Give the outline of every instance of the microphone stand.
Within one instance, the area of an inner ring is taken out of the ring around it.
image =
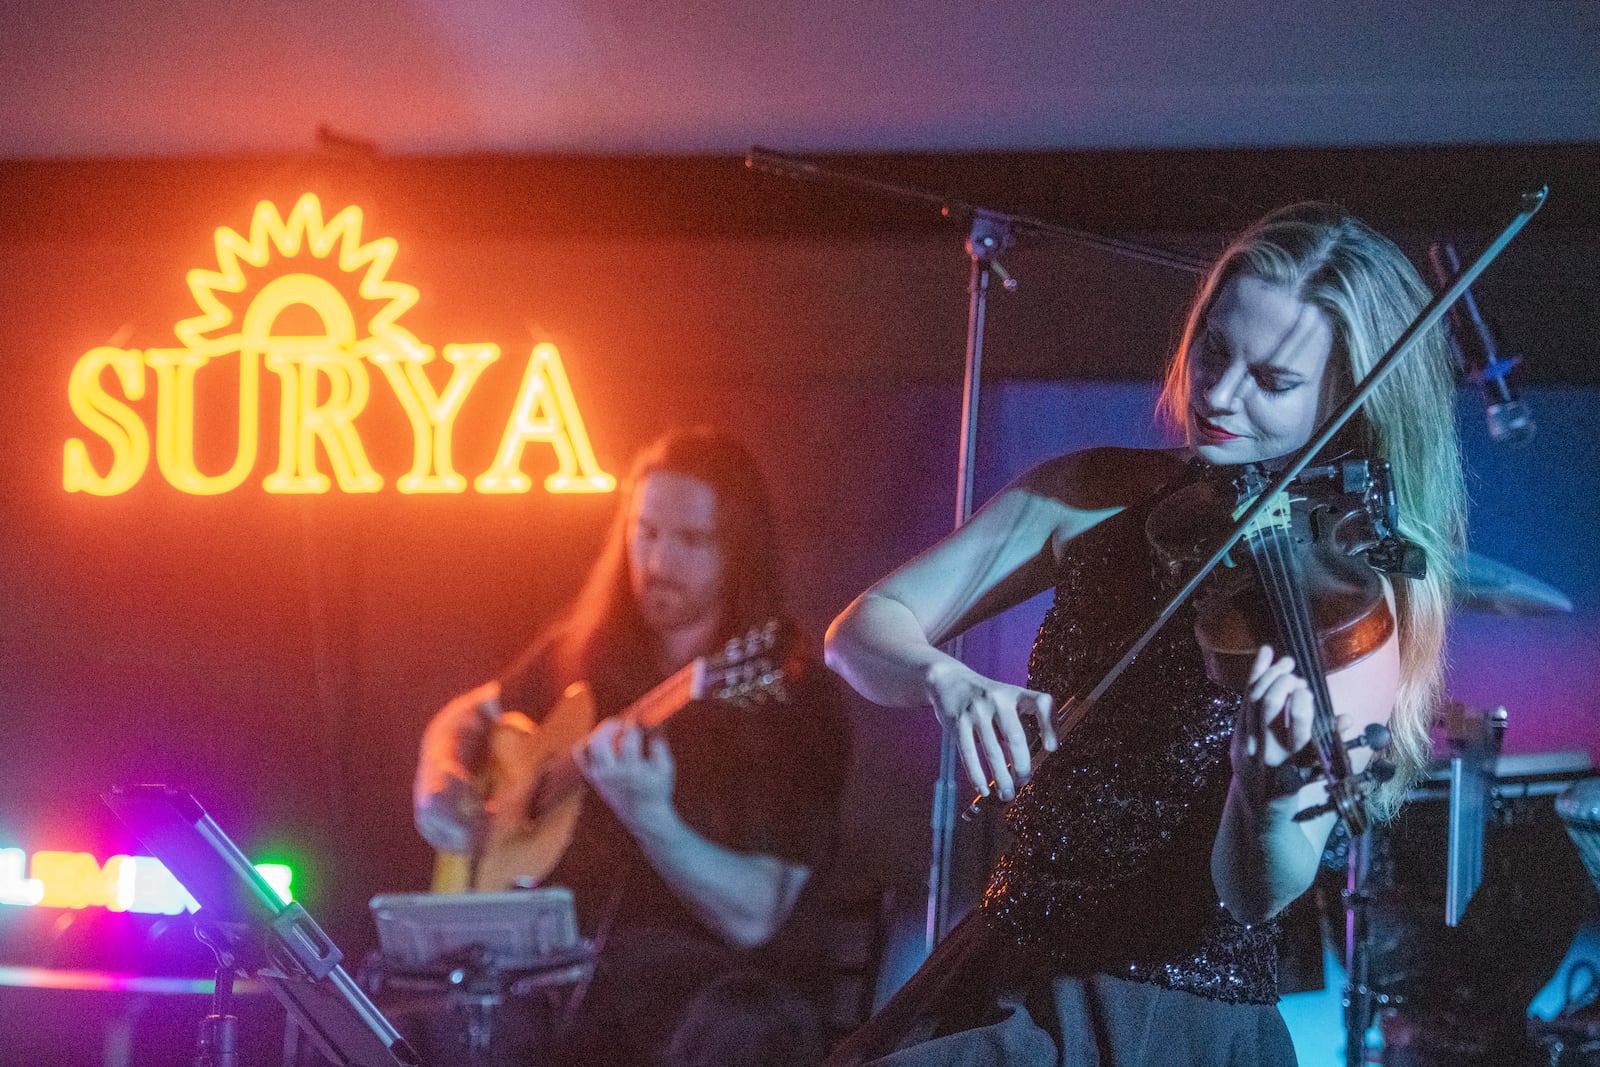
[[[1017,286],[998,259],[1011,245],[1010,223],[1004,216],[983,210],[975,211],[965,247],[971,261],[968,320],[957,475],[956,529],[969,520],[973,506],[982,356],[987,300],[991,274],[1000,275],[1003,287],[1012,292]],[[932,830],[925,949],[930,953],[950,930],[949,899],[958,771],[958,747],[953,732],[941,724],[939,773],[934,788],[931,821]],[[959,634],[946,645],[949,655],[962,660],[965,644]]]
[[[747,153],[745,166],[790,178],[826,181],[935,207],[943,217],[970,217],[971,224],[965,247],[971,263],[962,410],[958,458],[955,527],[960,528],[970,517],[973,503],[984,328],[991,274],[999,276],[1006,291],[1015,291],[1017,284],[998,259],[1012,245],[1014,233],[1030,232],[1064,239],[1117,255],[1194,274],[1204,273],[1208,262],[1152,246],[1097,235],[1030,218],[977,207],[922,190],[827,168],[802,157],[754,146]],[[959,765],[956,739],[951,730],[942,728],[939,770],[933,793],[925,949],[930,953],[950,930],[949,891]],[[959,635],[945,645],[950,655],[961,660],[964,645]]]

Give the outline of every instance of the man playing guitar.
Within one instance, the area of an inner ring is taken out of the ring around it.
[[[598,723],[560,753],[587,785],[566,844],[544,882],[573,889],[582,931],[599,949],[595,977],[559,1051],[563,1062],[625,1064],[669,1055],[677,1062],[733,1062],[751,1042],[776,1042],[759,1062],[804,1062],[817,1022],[799,995],[819,968],[813,885],[832,855],[850,735],[836,688],[814,655],[788,648],[730,692],[772,686],[759,700],[698,700],[698,687],[660,714],[660,694],[707,671],[700,658],[739,648],[742,635],[790,629],[783,619],[775,534],[767,488],[747,451],[719,433],[699,430],[671,434],[645,450],[635,462],[604,549],[573,605],[502,676],[450,702],[433,719],[423,737],[414,798],[417,829],[441,852],[471,856],[461,888],[502,889],[509,865],[485,854],[486,828],[506,814],[482,771],[492,739],[514,719],[535,731],[576,681],[586,685]],[[516,801],[518,819],[539,813],[549,782]],[[726,1011],[728,990],[745,1006],[753,998],[771,1011]],[[716,1020],[742,1015],[734,1027]],[[503,883],[484,884],[483,870]]]

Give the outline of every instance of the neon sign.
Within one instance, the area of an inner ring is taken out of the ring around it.
[[[162,863],[153,857],[116,855],[101,864],[89,853],[38,850],[30,859],[21,848],[4,848],[0,850],[0,905],[73,909],[99,907],[116,912],[171,915],[198,910],[199,905]],[[287,865],[262,863],[253,865],[284,902],[292,901],[293,872]]]
[[[401,493],[463,493],[469,482],[454,466],[452,443],[456,421],[474,384],[502,352],[495,344],[445,344],[441,356],[450,369],[442,390],[427,373],[437,354],[396,322],[420,298],[416,288],[387,278],[399,246],[390,236],[362,243],[362,211],[351,205],[324,223],[319,199],[308,192],[284,218],[269,200],[256,205],[248,238],[224,226],[215,231],[218,270],[191,269],[186,280],[201,313],[174,325],[181,348],[134,350],[102,345],[81,356],[68,379],[68,404],[103,456],[97,464],[84,437],[69,438],[64,447],[63,488],[102,497],[128,492],[145,476],[153,453],[161,477],[185,494],[214,495],[239,489],[258,466],[262,366],[279,380],[277,466],[261,481],[266,492],[280,494],[373,493],[385,485],[366,453],[355,422],[370,401],[374,366],[400,403],[413,433],[412,467],[394,482]],[[530,446],[548,447],[557,465],[543,482],[550,493],[602,493],[614,490],[616,479],[599,467],[558,350],[543,342],[533,348],[491,466],[470,483],[478,494],[527,493],[533,486],[521,463]],[[238,434],[232,457],[223,469],[202,470],[195,446],[197,378],[223,358],[237,360]],[[129,402],[140,402],[152,388],[155,394],[155,434]],[[372,312],[363,325],[337,282],[356,283],[358,302]],[[276,256],[286,272],[269,277]],[[242,316],[228,304],[247,298]],[[321,331],[303,331],[313,317]]]

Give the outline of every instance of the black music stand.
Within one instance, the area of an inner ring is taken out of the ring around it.
[[[468,1062],[473,1067],[490,1063],[501,1008],[508,1000],[543,993],[561,1021],[569,1020],[594,972],[595,950],[593,943],[579,936],[572,891],[559,886],[494,892],[385,894],[372,898],[371,909],[379,934],[380,956],[363,970],[367,987],[376,997],[386,989],[428,995],[445,994],[451,1009],[464,1020]]]
[[[215,1008],[200,1029],[198,1063],[203,1067],[237,1067],[237,1020],[226,1011],[234,974],[255,978],[268,987],[328,1061],[345,1067],[418,1067],[416,1054],[341,966],[342,954],[299,903],[284,904],[234,843],[187,792],[162,785],[116,786],[101,797],[200,905],[194,919],[196,934],[218,957]]]

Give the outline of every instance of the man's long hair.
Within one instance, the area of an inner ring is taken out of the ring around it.
[[[659,472],[677,473],[706,483],[715,493],[714,517],[716,536],[724,557],[724,581],[720,641],[781,616],[782,597],[776,533],[769,491],[755,460],[741,444],[717,430],[698,427],[671,432],[639,452],[621,489],[606,541],[582,588],[561,618],[541,633],[507,673],[512,674],[536,660],[542,660],[564,684],[590,678],[619,664],[648,665],[652,671],[660,653],[658,639],[641,617],[630,586],[628,548],[629,523],[635,498],[647,476]]]

